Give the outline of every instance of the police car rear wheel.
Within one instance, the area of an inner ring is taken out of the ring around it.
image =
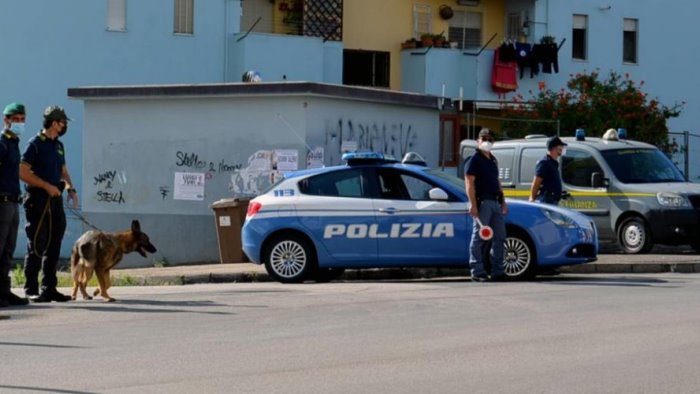
[[[532,249],[527,241],[517,236],[510,236],[512,237],[507,237],[504,243],[504,267],[506,275],[513,278],[519,279],[527,277],[534,271],[533,254]]]
[[[303,282],[316,265],[314,252],[308,241],[296,235],[283,235],[277,237],[271,241],[265,255],[265,266],[268,274],[276,280],[283,283],[296,283]]]
[[[620,226],[618,230],[618,238],[619,244],[625,253],[631,254],[646,253],[653,247],[647,225],[641,218],[633,217],[624,221]]]

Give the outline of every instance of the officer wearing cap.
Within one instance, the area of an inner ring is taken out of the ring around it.
[[[504,261],[504,243],[506,235],[506,230],[504,218],[508,211],[499,179],[499,171],[497,161],[491,150],[495,137],[489,129],[484,128],[479,133],[477,142],[478,147],[476,152],[465,165],[465,186],[470,205],[469,212],[471,216],[480,220],[482,224],[493,228],[493,236],[491,240],[491,278],[489,279],[485,270],[483,257],[485,242],[479,235],[479,225],[475,219],[470,244],[470,256],[469,261],[472,281],[484,282],[489,280],[498,281],[505,280]]]
[[[550,204],[558,205],[561,198],[563,189],[561,175],[559,171],[559,167],[558,158],[564,155],[567,144],[562,141],[557,135],[547,140],[547,154],[536,163],[535,175],[531,187],[529,201],[537,201]]]
[[[70,300],[69,296],[59,293],[56,288],[57,284],[56,270],[60,253],[61,244],[66,228],[66,219],[63,207],[62,192],[67,190],[67,199],[77,208],[78,198],[66,166],[64,146],[58,138],[66,133],[69,119],[62,108],[57,106],[49,106],[44,113],[43,129],[29,141],[28,145],[21,158],[20,177],[27,185],[27,197],[25,204],[27,247],[24,270],[26,279],[25,291],[33,302],[64,302]],[[43,275],[40,289],[38,282],[38,275],[41,268]]]
[[[9,275],[11,268],[11,259],[15,250],[19,221],[19,203],[21,198],[19,172],[20,159],[19,136],[23,133],[26,114],[24,105],[16,102],[7,105],[3,112],[3,131],[0,137],[0,307],[26,305],[28,300],[11,293],[11,281]]]

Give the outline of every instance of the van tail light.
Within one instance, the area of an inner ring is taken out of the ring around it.
[[[262,208],[262,204],[258,202],[251,202],[248,206],[246,217],[246,219],[250,218],[256,214]]]

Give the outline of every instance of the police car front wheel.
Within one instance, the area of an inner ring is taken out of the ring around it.
[[[276,280],[283,283],[296,283],[301,282],[306,279],[316,266],[315,253],[310,243],[302,237],[294,234],[280,235],[271,240],[266,249],[265,258],[265,266],[269,275]]]

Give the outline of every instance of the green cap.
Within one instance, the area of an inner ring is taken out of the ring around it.
[[[67,120],[70,121],[71,119],[67,117],[63,108],[59,106],[52,105],[52,106],[47,107],[44,113],[44,118],[48,120],[63,121]]]
[[[25,114],[25,107],[22,103],[14,102],[9,104],[4,108],[3,115],[6,116],[10,116],[20,114]]]

